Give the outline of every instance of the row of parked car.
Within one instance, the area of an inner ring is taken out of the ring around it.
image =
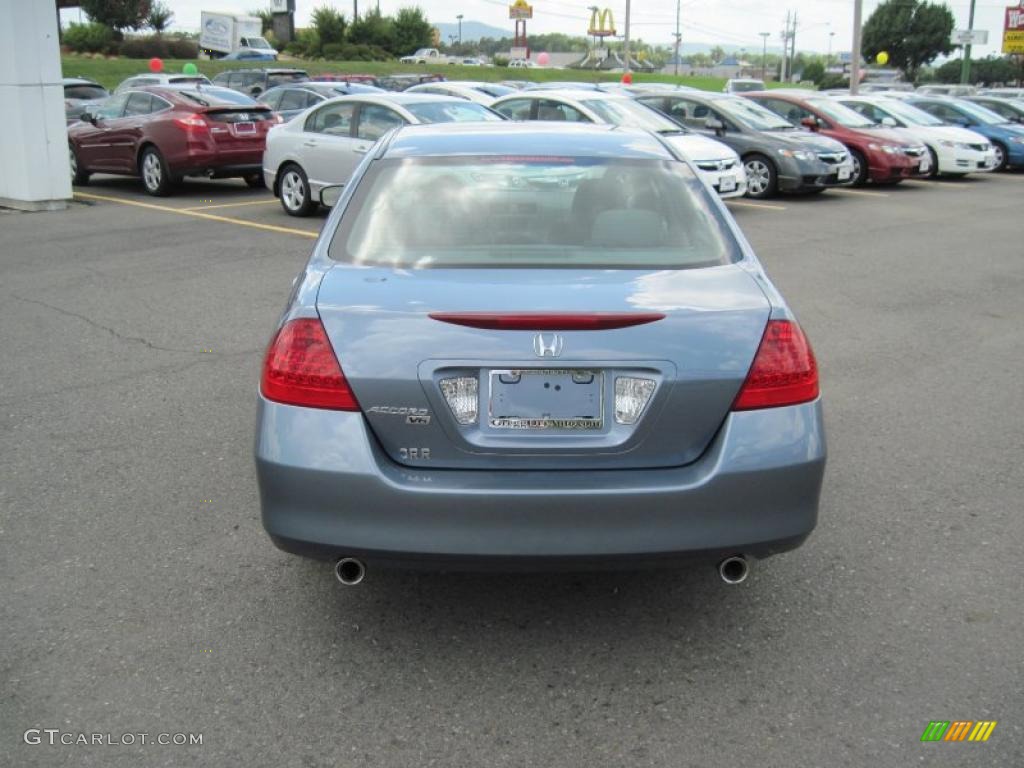
[[[240,80],[234,88],[194,77],[183,82],[172,82],[177,75],[153,75],[163,82],[149,83],[130,78],[105,100],[88,104],[69,128],[71,169],[77,183],[85,183],[93,172],[139,175],[150,194],[166,195],[180,176],[241,177],[254,186],[267,184],[289,215],[305,216],[317,209],[322,188],[344,183],[376,140],[393,128],[405,124],[511,120],[592,123],[641,128],[657,134],[688,158],[708,184],[723,197],[767,198],[782,192],[818,193],[834,186],[900,182],[905,179],[992,171],[1024,165],[1024,101],[978,94],[962,99],[898,91],[860,96],[789,89],[717,94],[680,86],[567,83],[532,84],[435,81],[415,82],[401,92],[385,90],[368,75],[313,81],[292,71],[289,81],[272,83],[253,100]],[[230,84],[234,71],[217,75]]]

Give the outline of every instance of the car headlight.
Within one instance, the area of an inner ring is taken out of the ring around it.
[[[813,153],[805,150],[799,150],[779,149],[778,151],[780,155],[798,160],[809,161],[813,159],[814,157]]]
[[[884,152],[888,154],[898,154],[901,152],[900,148],[894,145],[888,144],[869,143],[868,146],[871,150]]]
[[[1016,137],[1011,137],[1010,141],[1014,143],[1020,144],[1024,144],[1024,136],[1018,136]]]

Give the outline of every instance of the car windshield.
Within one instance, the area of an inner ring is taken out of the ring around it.
[[[983,125],[988,125],[1007,124],[1009,121],[1004,117],[982,106],[965,101],[959,101],[955,104],[955,108],[976,120]]]
[[[248,44],[250,48],[270,51],[274,49],[272,47],[263,37],[252,37],[248,39]]]
[[[775,113],[759,104],[746,98],[723,98],[713,102],[715,106],[735,121],[755,130],[769,131],[794,130],[794,126]]]
[[[824,99],[812,99],[807,102],[811,107],[842,126],[850,128],[863,128],[875,126],[874,122],[838,102]]]
[[[732,81],[729,85],[730,90],[734,92],[747,92],[760,91],[765,89],[764,83],[760,81]]]
[[[426,102],[407,104],[403,106],[416,117],[419,122],[424,123],[499,121],[503,119],[500,115],[479,104],[466,101],[443,101],[439,102]]]
[[[272,73],[267,76],[268,87],[279,85],[308,81],[309,77],[305,73],[299,72],[291,73]]]
[[[211,82],[206,76],[178,76],[169,78],[167,82],[170,84],[178,85],[195,83],[204,84],[208,84]]]
[[[894,100],[892,102],[879,103],[878,108],[887,113],[911,125],[930,126],[939,126],[944,125],[942,121],[930,114],[909,104]]]
[[[546,156],[489,156],[389,159],[374,164],[359,185],[329,246],[332,258],[357,265],[402,268],[539,268],[680,269],[723,265],[739,259],[738,247],[706,189],[686,165],[672,161]]]
[[[211,87],[194,90],[179,90],[178,95],[201,106],[208,107],[258,106],[257,102],[245,94],[227,88]]]
[[[628,99],[609,98],[605,99],[583,99],[580,103],[597,114],[604,122],[615,125],[633,127],[665,134],[682,132],[680,126],[661,116],[658,112],[639,103]]]

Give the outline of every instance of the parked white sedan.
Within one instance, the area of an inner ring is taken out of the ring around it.
[[[264,176],[267,187],[279,198],[286,213],[295,216],[308,216],[318,208],[320,191],[327,186],[345,184],[361,160],[379,138],[393,128],[408,124],[460,122],[500,121],[503,117],[481,105],[454,97],[400,92],[390,93],[351,95],[325,101],[303,112],[287,123],[275,127],[268,132],[263,161]]]
[[[931,157],[932,177],[942,174],[959,175],[975,172],[987,172],[995,170],[997,163],[995,149],[986,137],[964,128],[947,125],[933,115],[898,99],[881,96],[860,96],[838,95],[837,100],[869,119],[882,125],[904,129],[927,147]]]
[[[649,130],[662,136],[693,164],[704,179],[723,198],[742,197],[747,191],[747,181],[745,169],[736,152],[721,142],[696,134],[627,96],[596,91],[563,89],[551,90],[521,91],[497,100],[491,105],[494,110],[513,120],[534,120],[608,124]]]

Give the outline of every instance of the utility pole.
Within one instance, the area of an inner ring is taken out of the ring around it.
[[[853,38],[851,56],[850,85],[850,91],[851,95],[857,95],[859,88],[860,72],[861,68],[862,24],[862,12],[863,0],[854,0]]]
[[[762,70],[762,81],[766,81],[766,56],[767,40],[771,33],[767,32],[762,32],[758,34],[763,38]]]
[[[630,15],[631,9],[630,4],[630,0],[626,0],[625,5],[625,19],[624,42],[624,52],[625,56],[624,73],[627,74],[631,72],[630,35]]]
[[[677,0],[676,11],[675,45],[674,58],[674,73],[677,77],[679,74],[679,62],[681,35],[680,24],[681,0]]]
[[[795,62],[795,40],[798,21],[798,13],[794,10],[792,28],[790,34],[790,44],[791,48],[790,57],[790,79],[792,80],[794,74]]]
[[[964,53],[961,68],[961,78],[960,82],[963,84],[968,84],[970,77],[971,63],[972,45],[969,43],[964,46]],[[971,0],[969,18],[968,30],[972,33],[975,13],[975,0]]]
[[[831,66],[832,49],[833,45],[833,39],[836,33],[833,31],[829,31],[828,51],[827,58],[826,62],[828,66]]]
[[[462,24],[463,14],[458,14],[456,17],[458,21],[458,42],[461,47],[462,44],[462,28],[461,30]]]
[[[358,21],[358,0],[353,0],[353,21]]]
[[[783,55],[780,67],[780,82],[788,82],[789,54],[788,56],[789,48],[788,43],[790,31],[791,19],[791,12],[787,10],[787,16],[784,29],[781,34]]]

